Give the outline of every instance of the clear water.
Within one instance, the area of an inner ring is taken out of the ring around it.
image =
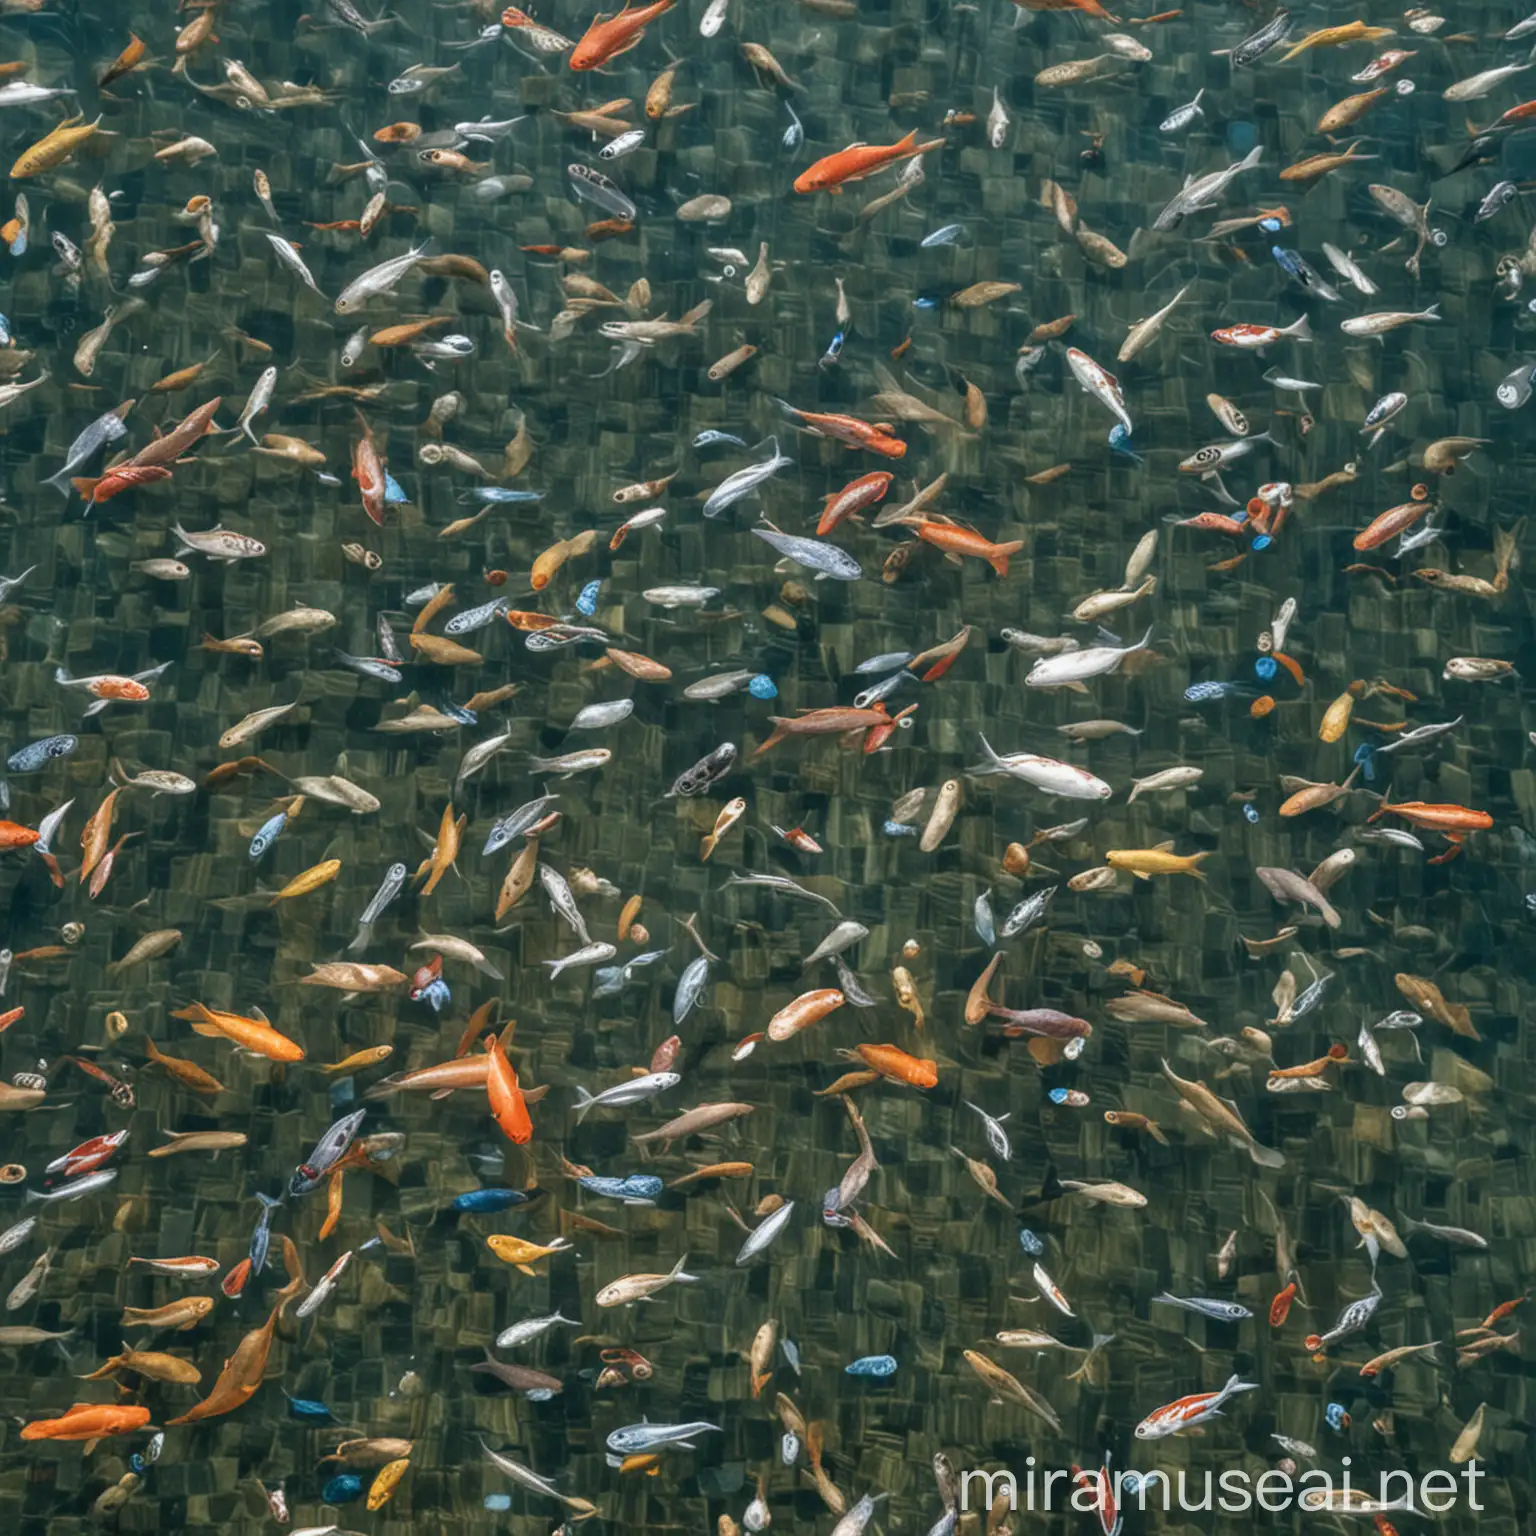
[[[764,1480],[775,1529],[830,1529],[834,1518],[800,1469],[779,1466],[775,1392],[820,1426],[830,1477],[850,1503],[886,1492],[888,1531],[925,1531],[940,1516],[931,1456],[961,1467],[1240,1467],[1254,1476],[1309,1441],[1332,1469],[1444,1466],[1457,1429],[1485,1402],[1488,1528],[1514,1530],[1530,1509],[1528,1393],[1518,1352],[1456,1366],[1453,1336],[1521,1292],[1529,1269],[1532,1104],[1524,892],[1532,886],[1528,615],[1520,567],[1491,600],[1421,583],[1417,565],[1492,578],[1494,534],[1524,512],[1529,411],[1505,411],[1493,391],[1527,352],[1526,296],[1495,287],[1495,262],[1525,248],[1524,202],[1474,222],[1500,177],[1529,175],[1518,134],[1446,178],[1467,137],[1519,98],[1520,77],[1467,104],[1440,93],[1458,76],[1520,60],[1504,4],[1450,15],[1468,42],[1398,34],[1412,97],[1384,99],[1361,121],[1373,156],[1309,186],[1278,180],[1372,46],[1314,49],[1237,75],[1212,49],[1232,47],[1264,19],[1236,7],[1189,5],[1174,21],[1121,28],[1155,51],[1108,82],[1049,89],[1039,69],[1099,52],[1107,23],[1013,7],[862,4],[853,20],[804,6],[734,7],[717,36],[689,0],[598,76],[531,59],[501,40],[455,52],[496,11],[404,1],[384,30],[311,27],[295,3],[226,7],[183,75],[166,7],[7,6],[2,57],[77,98],[112,134],[43,179],[11,182],[30,202],[30,250],[0,259],[4,314],[49,381],[0,412],[0,570],[33,570],[5,600],[0,711],[8,753],[49,734],[79,735],[60,762],[6,777],[23,826],[74,797],[55,846],[66,886],[24,849],[3,859],[6,1076],[42,1072],[42,1106],[6,1115],[4,1225],[37,1213],[35,1233],[0,1262],[7,1290],[54,1248],[43,1287],[0,1324],[73,1331],[0,1356],[13,1421],[114,1399],[76,1376],[117,1352],[122,1310],[208,1293],[213,1314],[191,1332],[135,1337],[201,1369],[200,1389],[122,1378],[156,1425],[185,1411],[265,1316],[284,1277],[278,1247],[240,1298],[128,1265],[129,1256],[245,1257],[257,1214],[329,1126],[384,1074],[451,1059],[473,1010],[515,1021],[524,1087],[548,1085],[528,1148],[507,1143],[476,1092],[372,1101],[365,1130],[404,1142],[379,1171],[346,1176],[344,1213],[322,1241],[326,1193],[288,1200],[272,1229],[295,1243],[310,1282],[385,1226],[313,1319],[279,1324],[265,1384],[244,1407],[167,1433],[163,1455],[115,1515],[123,1529],[259,1529],[284,1489],[293,1525],[548,1529],[560,1508],[482,1460],[478,1436],[553,1479],[619,1529],[704,1529]],[[1465,718],[1425,754],[1384,758],[1373,789],[1488,810],[1461,858],[1355,840],[1375,801],[1279,818],[1283,775],[1339,783],[1370,727],[1317,739],[1325,707],[1356,678],[1414,694],[1361,701],[1357,717],[1415,724]],[[747,535],[757,513],[810,533],[826,495],[881,466],[894,501],[950,476],[935,511],[1024,546],[1005,577],[922,546],[893,582],[880,579],[901,530],[843,524],[858,583],[814,582]],[[94,416],[133,398],[124,453],[221,394],[226,430],[266,366],[280,371],[257,431],[302,438],[325,453],[328,482],[229,433],[204,439],[169,480],[129,491],[89,513],[41,483]],[[378,615],[405,641],[416,590],[454,583],[455,612],[504,594],[514,607],[577,618],[576,599],[602,579],[593,624],[672,679],[635,682],[590,643],[541,655],[500,622],[466,639],[482,659],[451,669],[409,655],[399,685],[359,677],[333,654],[378,655]],[[492,821],[546,788],[561,796],[543,860],[575,881],[585,868],[620,892],[578,895],[594,939],[612,942],[625,898],[666,957],[596,1001],[589,970],[548,971],[577,946],[536,887],[500,926],[491,917],[514,848],[482,857]],[[296,983],[342,955],[379,880],[428,855],[449,797],[469,820],[456,872],[389,908],[360,958],[411,974],[424,933],[478,944],[507,980],[444,962],[452,999],[438,1013],[402,993],[347,998]],[[1104,620],[1153,655],[1093,681],[1089,696],[1027,689],[1005,627],[1097,642],[1067,615],[1157,527],[1156,592]],[[1170,525],[1220,507],[1177,463],[1226,435],[1202,401],[1209,391],[1279,442],[1223,473],[1239,505],[1261,482],[1359,475],[1314,500],[1298,500],[1274,547],[1214,570],[1248,539]],[[962,657],[934,684],[906,683],[891,706],[920,705],[884,752],[789,741],[754,761],[770,715],[848,703],[871,679],[853,669],[877,653],[918,652],[972,625]],[[1027,892],[1060,885],[1046,923],[1008,941],[993,995],[1013,1008],[1056,1007],[1094,1026],[1081,1060],[1041,1069],[1020,1041],[961,1023],[988,951],[972,924],[990,890],[998,922]],[[1330,1092],[1266,1091],[1266,1063],[1208,1043],[1264,1027],[1290,1066],[1405,1002],[1398,972],[1470,1008],[1478,1041],[1434,1023],[1384,1035],[1385,1072],[1329,1068]],[[108,1439],[92,1453],[13,1441],[0,1504],[29,1529],[82,1528],[146,1433]],[[748,872],[788,875],[870,933],[848,955],[876,1005],[846,1008],[738,1063],[732,1048],[832,967],[800,964],[835,921],[823,906],[728,884]],[[859,1211],[892,1252],[822,1222],[821,1197],[859,1145],[836,1097],[848,1048],[883,1042],[939,1064],[931,1091],[881,1083],[855,1090],[879,1162]],[[795,432],[776,402],[877,419],[878,365],[958,424],[965,380],[985,397],[980,430],[900,424],[899,465]],[[1301,1343],[1371,1288],[1341,1193],[1399,1219],[1473,1228],[1486,1252],[1409,1237],[1409,1259],[1382,1257],[1377,1318],[1323,1367]],[[258,753],[266,767],[191,795],[118,798],[112,834],[131,833],[99,898],[75,879],[83,821],[102,804],[112,760],[204,780],[219,763]],[[412,1440],[411,1471],[383,1511],[325,1505],[339,1435],[290,1414],[283,1393],[325,1402],[348,1434]],[[574,1087],[622,1082],[672,1033],[690,913],[719,962],[679,1031],[683,1084],[630,1109],[574,1115]],[[662,341],[620,368],[599,307],[555,340],[563,269],[623,296],[650,284],[649,318],[714,307],[695,337]],[[328,302],[365,268],[427,237],[516,289],[522,320],[515,356],[482,281],[411,274],[359,319]],[[866,221],[859,210],[895,185],[891,172],[840,195],[793,194],[801,169],[853,141],[947,141],[909,195]],[[1334,282],[1321,247],[1351,249],[1381,289],[1308,300],[1270,258],[1268,236],[1202,240],[1214,220],[1284,203],[1295,222],[1280,238]],[[985,1196],[950,1149],[989,1158],[973,1102],[1007,1119],[1013,1157],[991,1158],[1015,1209],[1061,1179],[1114,1179],[1146,1194],[1145,1210],[1050,1201],[1019,1217]],[[640,151],[609,165],[556,113],[644,93],[674,53],[674,105]],[[511,486],[544,494],[439,536],[478,506],[470,487],[497,482],[422,461],[430,406],[458,391],[443,439],[496,471],[521,422],[533,455]],[[1075,314],[1074,344],[1119,375],[1141,464],[1106,445],[1113,418],[1074,384],[1059,345],[1021,379],[1017,354],[1034,326]],[[373,131],[525,118],[464,154],[527,188],[489,200]],[[971,777],[982,730],[998,750],[1060,755],[1109,781],[1104,804]],[[23,1206],[50,1159],[105,1131],[132,1131],[116,1181],[79,1202]],[[470,1368],[507,1325],[559,1307],[579,1329],[501,1357],[557,1376],[563,1391],[526,1402]],[[1262,1171],[1179,1112],[1158,1062],[1232,1097],[1280,1172]],[[610,1176],[735,1160],[754,1168],[630,1208],[581,1192],[561,1158]],[[1444,540],[1402,562],[1349,546],[1374,515],[1431,481]],[[1208,679],[1257,686],[1254,647],[1282,601],[1298,603],[1273,713],[1187,700]],[[1236,1374],[1260,1387],[1196,1437],[1139,1444],[1132,1429],[1171,1399]],[[197,1036],[172,1011],[261,1009],[307,1059],[286,1068]],[[405,349],[338,361],[353,331],[448,316],[476,350],[429,370]],[[1064,884],[1113,849],[1205,850],[1204,880],[1121,876],[1111,891],[1076,894]],[[718,1424],[648,1474],[605,1465],[613,1428],[650,1418]],[[247,848],[297,776],[343,773],[380,802],[361,816],[311,797],[259,862]],[[717,521],[698,498],[761,452],[691,442],[713,428],[755,445],[774,434],[793,464]],[[1256,865],[1305,873],[1352,846],[1359,854],[1331,893],[1340,927],[1274,903]],[[1264,147],[1263,163],[1171,235],[1149,230],[1186,174]],[[633,232],[594,244],[566,166],[601,167],[640,207]],[[933,853],[882,831],[894,801],[959,779],[962,801]],[[224,525],[268,546],[234,566],[185,555],[179,582],[132,569],[176,554],[172,526]],[[49,237],[88,235],[86,193],[113,196],[110,286],[89,270],[72,286]],[[359,406],[408,502],[366,519],[349,474]],[[84,708],[53,679],[170,665],[147,703]],[[271,87],[316,85],[325,102],[261,111],[202,93],[234,58]],[[1417,283],[1366,185],[1435,199]],[[648,1150],[629,1139],[685,1108],[727,1099],[755,1107],[723,1132]],[[379,734],[409,703],[462,704],[476,691],[517,683],[474,727]],[[1090,264],[1039,200],[1043,176],[1131,258],[1119,269]],[[1001,1329],[1114,1335],[1097,1381],[1069,1379],[1082,1357],[992,1342]],[[145,255],[198,237],[177,215],[197,195],[212,198],[217,249],[128,288]],[[979,1348],[1045,1397],[1063,1426],[992,1401],[963,1358]],[[392,207],[368,240],[309,225],[358,218],[370,194],[335,169],[377,152]],[[1208,1022],[1118,1022],[1105,1004],[1128,987],[1113,961]],[[1306,311],[1319,339],[1238,353],[1206,333]],[[334,627],[265,637],[259,662],[202,648],[303,604]],[[1273,1331],[1273,1207],[1298,1253],[1304,1310]],[[687,1256],[699,1284],[598,1310],[597,1290]],[[266,239],[257,168],[326,301],[283,271]],[[797,1203],[779,1241],[749,1267],[732,1207],[747,1220],[768,1197]],[[742,750],[731,774],[698,799],[663,798],[673,778],[724,741]],[[1444,318],[1367,341],[1340,334],[1338,319],[1438,302]],[[166,1130],[238,1130],[249,1138],[218,1157],[147,1158]],[[803,1376],[780,1355],[755,1401],[744,1354],[765,1322],[799,1346]],[[567,1237],[531,1279],[497,1259],[488,1234]],[[1151,1305],[1160,1292],[1239,1300],[1256,1315],[1237,1327]],[[1452,478],[1413,466],[1428,442],[1453,433],[1490,439]],[[499,1216],[447,1208],[481,1185],[538,1185],[539,1201]],[[1037,832],[1086,815],[1020,885],[1000,859]],[[79,339],[136,290],[144,306],[81,376]],[[1364,1381],[1358,1365],[1396,1345],[1441,1340],[1438,1362]],[[1160,339],[1122,366],[1124,328],[1193,284]],[[146,1063],[146,1036],[227,1086],[201,1097]],[[56,104],[0,108],[12,159],[58,119]],[[1274,1025],[1278,978],[1332,973],[1322,1001]],[[1018,1228],[1042,1240],[1071,1321],[1039,1302]],[[528,758],[599,745],[614,757],[559,782],[529,772]],[[717,671],[774,679],[776,702],[682,690]],[[1394,1122],[1412,1082],[1459,1084],[1469,1101]],[[1183,763],[1205,770],[1192,789],[1125,799],[1131,780]],[[255,743],[223,751],[218,738],[251,709],[295,702]],[[529,569],[554,540],[599,530],[541,593]],[[154,62],[99,92],[92,84],[132,29]],[[565,727],[585,704],[633,697],[633,716],[602,734]],[[1269,366],[1324,385],[1303,437],[1294,396],[1267,386]],[[643,1382],[602,1384],[600,1350],[633,1349],[655,1366]],[[1409,403],[1372,450],[1359,424],[1377,397],[1400,389]],[[647,588],[704,582],[722,590],[703,610],[653,605]],[[508,747],[455,793],[464,752],[509,729]],[[180,929],[162,958],[109,970],[145,932]],[[416,96],[387,84],[416,63],[461,71]],[[843,283],[853,318],[839,362],[820,367]],[[701,863],[699,840],[734,795],[746,816]],[[1495,682],[1442,677],[1447,659],[1513,662]],[[130,1110],[64,1058],[80,1056],[133,1086]],[[152,150],[194,133],[218,150],[189,168]],[[1075,747],[1058,727],[1110,718],[1134,729]],[[327,858],[340,874],[292,901],[271,895]],[[1171,1145],[1104,1122],[1106,1108],[1151,1115]],[[319,1067],[391,1044],[389,1065],[327,1076]],[[1022,289],[982,308],[950,297],[985,279]],[[893,966],[914,978],[926,1027],[894,1003]],[[658,497],[616,507],[618,486],[677,473]],[[677,220],[687,199],[724,194],[721,223]],[[773,85],[740,56],[770,48],[795,87]],[[658,529],[608,538],[629,512],[662,505]],[[538,16],[578,38],[592,18],[571,5]],[[705,370],[743,342],[758,354],[725,380]],[[744,281],[766,243],[772,280],[752,305]],[[996,150],[984,124],[996,87],[1010,120]],[[1190,131],[1156,125],[1205,87]],[[844,1373],[855,1357],[891,1354],[884,1379]],[[802,854],[770,830],[803,826],[825,852]],[[150,386],[211,358],[188,388]],[[1201,1514],[1201,1528],[1249,1529],[1251,1520]],[[934,230],[963,226],[955,245],[921,248]],[[357,543],[382,561],[370,572],[342,552]]]

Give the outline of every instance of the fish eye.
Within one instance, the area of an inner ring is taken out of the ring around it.
[[[1443,248],[1448,244],[1449,240],[1448,233],[1443,229],[1437,229],[1431,231],[1430,238],[1431,243],[1438,248]]]

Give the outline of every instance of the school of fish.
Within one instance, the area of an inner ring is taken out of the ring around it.
[[[93,1457],[54,1513],[152,1504],[169,1466],[213,1455],[213,1420],[265,1412],[327,1436],[318,1452],[245,1459],[268,1517],[301,1536],[450,1519],[456,1469],[482,1468],[488,1507],[575,1527],[1017,1532],[1024,1516],[961,1510],[961,1474],[1025,1456],[1072,1469],[1105,1536],[1122,1528],[1110,1468],[1490,1462],[1495,1478],[1531,1455],[1519,1366],[1529,1248],[1500,1202],[1533,1195],[1518,1125],[1522,900],[1462,947],[1438,913],[1509,900],[1493,861],[1536,857],[1519,666],[1527,508],[1513,467],[1535,382],[1536,234],[1523,221],[1536,19],[1471,7],[1336,16],[1214,3],[1117,16],[1096,0],[981,0],[944,11],[813,0],[447,5],[136,3],[99,21],[51,0],[0,4],[0,121],[11,137],[0,370],[11,574],[0,576],[5,756],[0,825],[4,1286],[29,1455]],[[448,1380],[388,1360],[391,1412],[359,1425],[326,1401],[329,1362],[366,1351],[375,1310],[429,1335],[412,1268],[449,1242],[481,1306]],[[1473,325],[1508,344],[1477,362],[1478,408],[1446,393]],[[942,1404],[964,1439],[908,1433],[911,1399]],[[945,96],[910,84],[928,47],[960,59]],[[959,1161],[971,1181],[944,1222],[922,1193]],[[118,1296],[105,1315],[63,1285],[65,1265]],[[1391,1536],[1402,1510],[1330,1502]],[[1097,579],[1060,608],[1058,561]],[[198,1252],[155,1245],[167,1212]],[[214,1231],[238,1199],[248,1236]]]

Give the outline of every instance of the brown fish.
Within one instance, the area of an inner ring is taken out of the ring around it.
[[[144,1327],[188,1331],[210,1313],[214,1305],[214,1298],[210,1296],[188,1296],[160,1307],[147,1309],[124,1307],[121,1321],[122,1327]]]

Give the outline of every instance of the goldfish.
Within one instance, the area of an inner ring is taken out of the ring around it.
[[[133,1432],[148,1423],[151,1415],[149,1408],[135,1405],[103,1405],[76,1403],[57,1419],[37,1420],[23,1426],[20,1437],[24,1440],[81,1440],[92,1442],[112,1435]]]
[[[886,146],[857,144],[817,161],[798,176],[793,185],[797,193],[805,194],[823,190],[838,193],[845,184],[865,178],[892,164],[943,148],[945,143],[942,139],[919,144],[917,130],[913,129],[896,143]]]
[[[1202,880],[1206,877],[1198,865],[1210,854],[1208,849],[1189,855],[1176,855],[1171,851],[1174,845],[1171,840],[1149,849],[1129,850],[1111,850],[1105,854],[1105,863],[1112,868],[1128,870],[1139,879],[1148,879],[1156,875],[1186,874]]]

